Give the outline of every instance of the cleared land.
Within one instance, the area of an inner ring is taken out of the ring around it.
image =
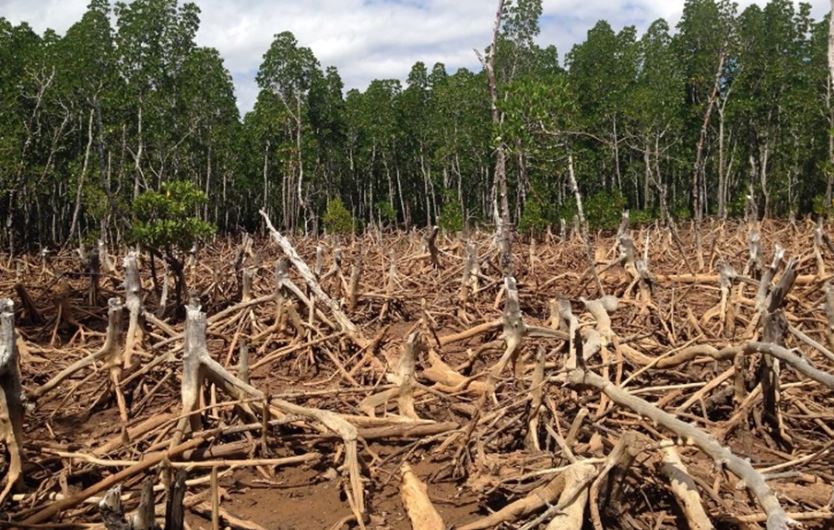
[[[192,256],[185,273],[194,296],[183,319],[159,311],[164,273],[153,279],[148,259],[106,253],[81,261],[76,254],[3,260],[0,293],[15,301],[3,317],[0,373],[11,420],[0,413],[1,487],[15,477],[18,452],[23,473],[0,505],[2,523],[88,527],[106,518],[108,528],[118,528],[140,505],[159,519],[183,506],[190,528],[224,527],[285,529],[406,528],[712,528],[780,527],[791,518],[813,528],[832,528],[834,404],[834,260],[826,229],[808,222],[752,224],[705,223],[697,239],[691,228],[623,227],[618,235],[595,235],[590,244],[603,294],[589,269],[587,248],[580,236],[570,233],[514,242],[513,278],[502,277],[492,234],[477,233],[468,238],[396,233],[337,239],[292,238],[281,243],[298,252],[288,261],[275,239],[220,239]],[[19,408],[14,387],[16,354],[24,398]],[[148,527],[139,516],[132,527]]]

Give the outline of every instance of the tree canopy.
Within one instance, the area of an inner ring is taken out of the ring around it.
[[[647,218],[657,215],[733,215],[742,212],[745,196],[753,194],[764,216],[827,211],[832,203],[834,105],[828,66],[828,20],[813,20],[808,4],[777,0],[740,10],[729,0],[687,0],[676,28],[658,19],[641,35],[634,27],[615,28],[602,19],[560,61],[556,49],[540,39],[541,0],[504,1],[495,50],[484,49],[484,58],[495,52],[496,116],[494,120],[486,72],[416,62],[405,79],[376,79],[363,89],[346,90],[337,68],[321,64],[313,52],[288,31],[278,33],[265,53],[256,78],[260,91],[252,111],[239,115],[232,79],[218,50],[196,45],[200,11],[196,4],[173,0],[91,1],[84,15],[62,35],[0,20],[0,215],[7,229],[0,237],[7,250],[81,240],[91,235],[114,241],[125,237],[136,217],[132,203],[145,193],[188,180],[206,199],[192,208],[194,217],[223,231],[258,230],[261,207],[285,230],[322,232],[327,205],[341,204],[355,226],[461,226],[494,220],[496,149],[503,151],[510,221],[520,228],[540,229],[569,214],[571,202],[566,160],[572,155],[581,192],[603,204],[625,204]]]

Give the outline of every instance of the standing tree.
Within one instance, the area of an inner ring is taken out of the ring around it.
[[[153,258],[163,258],[173,272],[175,280],[176,307],[181,308],[185,286],[184,263],[184,253],[188,251],[199,241],[211,235],[214,231],[214,226],[200,219],[197,215],[198,210],[206,201],[206,195],[190,181],[171,181],[162,184],[160,191],[144,191],[134,203],[133,211],[134,219],[132,230],[132,238],[147,249]]]

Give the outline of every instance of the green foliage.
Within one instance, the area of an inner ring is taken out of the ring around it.
[[[640,226],[649,224],[654,222],[656,218],[654,214],[650,211],[637,209],[629,212],[631,226],[639,227]]]
[[[376,205],[378,215],[381,222],[385,225],[392,225],[396,223],[396,212],[393,206],[390,202],[386,201],[379,201]]]
[[[815,214],[820,216],[831,217],[834,213],[834,200],[832,203],[828,203],[824,194],[819,194],[814,197],[812,203],[812,210]]]
[[[336,197],[328,201],[326,211],[322,219],[325,229],[328,234],[347,234],[352,232],[354,228],[354,221],[352,216],[340,198]]]
[[[734,199],[728,204],[728,216],[739,218],[744,216],[746,212],[747,196],[744,192],[736,195]]]
[[[612,192],[600,192],[590,196],[583,204],[589,226],[593,229],[603,229],[607,230],[616,228],[619,225],[622,213],[626,206],[626,199],[622,193],[616,191]]]
[[[550,223],[550,215],[549,206],[538,194],[534,194],[526,201],[525,206],[518,224],[518,230],[522,233],[540,233],[545,231]]]
[[[133,224],[131,230],[131,236],[134,241],[158,252],[162,252],[169,256],[176,250],[184,251],[190,249],[194,243],[208,237],[214,233],[215,227],[194,215],[197,208],[205,203],[206,195],[190,181],[171,181],[162,184],[159,191],[148,190],[141,194],[133,204]]]
[[[446,232],[459,232],[463,230],[464,226],[464,221],[460,206],[456,200],[447,198],[442,205],[438,221],[438,225]]]

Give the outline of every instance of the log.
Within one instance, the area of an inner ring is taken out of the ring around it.
[[[404,463],[400,468],[402,482],[400,488],[401,498],[413,530],[445,530],[444,522],[432,503],[427,492],[427,486],[414,473],[408,463]]]
[[[263,218],[272,237],[282,250],[305,281],[308,286],[318,299],[325,303],[344,332],[363,348],[368,342],[361,335],[356,326],[341,309],[338,304],[323,291],[315,277],[306,264],[298,254],[288,239],[278,232],[272,224],[265,211],[261,209],[260,213]]]
[[[662,470],[670,482],[670,488],[687,521],[690,530],[712,530],[713,526],[705,511],[695,483],[689,474],[674,446],[663,448]]]

